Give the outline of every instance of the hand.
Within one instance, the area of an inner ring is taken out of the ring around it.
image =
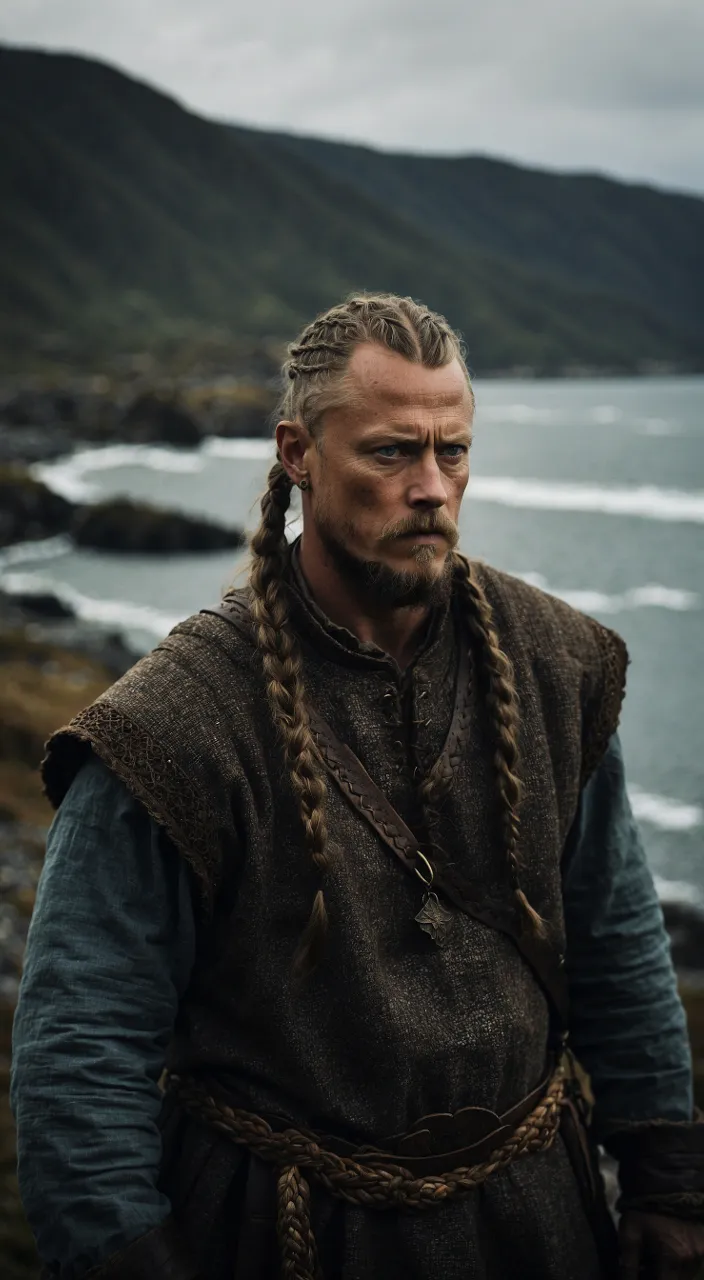
[[[704,1225],[686,1220],[660,1214],[628,1210],[622,1216],[619,1228],[619,1253],[622,1280],[696,1280],[704,1258]]]

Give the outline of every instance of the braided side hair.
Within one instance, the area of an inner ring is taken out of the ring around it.
[[[546,931],[545,923],[529,902],[520,885],[519,873],[520,869],[519,846],[520,822],[518,811],[521,795],[521,785],[518,775],[519,752],[518,747],[519,711],[512,664],[501,648],[493,620],[491,607],[480,585],[472,574],[470,564],[464,556],[454,553],[455,581],[465,607],[464,615],[477,650],[480,678],[484,687],[486,708],[494,740],[493,762],[500,817],[500,828],[515,900],[526,922],[535,933],[542,937]]]
[[[282,583],[288,554],[284,520],[290,503],[292,482],[278,458],[269,473],[267,489],[261,501],[262,522],[251,540],[252,562],[250,585],[253,591],[252,610],[255,622],[257,642],[265,673],[269,702],[281,734],[294,792],[298,798],[306,845],[315,866],[322,875],[328,870],[327,831],[323,806],[326,788],[308,721],[302,675],[302,659],[295,634],[289,624],[288,600]],[[310,917],[294,959],[295,969],[304,975],[317,964],[328,928],[328,920],[323,891],[316,892]]]
[[[281,737],[294,791],[298,799],[306,847],[322,878],[331,866],[324,809],[326,790],[323,769],[310,728],[306,708],[301,651],[290,623],[284,578],[288,557],[285,522],[293,485],[277,454],[261,504],[261,522],[251,541],[252,564],[249,578],[258,648],[261,654],[270,706]],[[325,411],[344,396],[343,376],[354,349],[363,342],[375,342],[413,362],[434,369],[458,360],[471,386],[460,339],[444,318],[411,299],[388,294],[358,294],[314,319],[291,345],[282,370],[284,388],[277,412],[282,420],[303,422],[313,437]],[[510,664],[501,651],[491,619],[491,608],[477,584],[469,579],[467,561],[456,556],[455,571],[465,593],[467,612],[486,676],[486,699],[496,742],[494,758],[503,837],[516,899],[536,930],[543,928],[541,919],[530,906],[518,883],[518,848],[517,707]],[[294,963],[300,975],[310,972],[319,961],[328,929],[328,916],[322,886],[315,896],[309,920],[300,940]],[[421,802],[429,806],[438,799],[440,786],[432,771],[421,785]]]

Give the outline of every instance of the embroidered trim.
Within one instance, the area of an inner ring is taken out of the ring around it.
[[[602,665],[602,676],[601,687],[596,690],[597,701],[590,718],[588,734],[583,744],[580,786],[584,785],[604,756],[610,740],[618,725],[625,689],[628,654],[624,641],[614,632],[589,619],[592,626]]]

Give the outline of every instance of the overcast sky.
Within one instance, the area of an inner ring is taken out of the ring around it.
[[[482,152],[558,169],[588,170],[704,193],[704,0],[431,0],[165,0],[0,0],[0,37],[7,42],[82,52],[102,58],[168,91],[205,116],[367,143],[385,148],[450,153]]]

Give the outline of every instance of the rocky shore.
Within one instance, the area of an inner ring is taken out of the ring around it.
[[[24,467],[15,464],[0,466],[0,547],[17,543],[66,535],[79,547],[115,552],[168,553],[207,551],[241,547],[246,541],[244,531],[238,527],[226,527],[202,518],[160,509],[149,504],[124,498],[111,499],[96,504],[76,503],[54,492]]]
[[[0,387],[0,464],[24,464],[53,460],[78,448],[97,447],[113,444],[161,444],[179,448],[193,448],[210,435],[231,438],[263,438],[271,434],[270,420],[278,397],[272,381],[218,379],[214,382],[160,380],[153,385],[138,377],[121,380],[104,376],[77,379],[64,386]]]
[[[30,1232],[23,1215],[15,1175],[14,1133],[7,1095],[9,1076],[12,1014],[16,1000],[28,927],[43,859],[46,830],[51,820],[51,810],[41,791],[38,768],[46,738],[129,667],[136,658],[118,634],[76,618],[70,608],[50,594],[38,596],[0,595],[0,1255],[2,1280],[37,1280],[39,1268]],[[687,1011],[695,1060],[698,1102],[704,1106],[704,910],[685,902],[667,902],[664,909]]]

